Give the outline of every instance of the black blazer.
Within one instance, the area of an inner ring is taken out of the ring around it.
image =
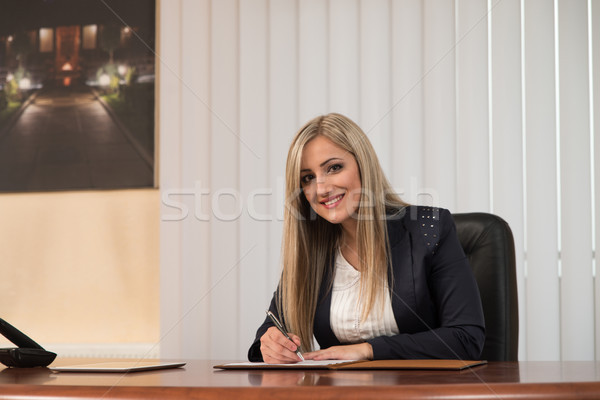
[[[485,339],[484,319],[479,292],[469,264],[457,237],[454,222],[449,211],[444,209],[418,206],[409,206],[398,215],[388,219],[387,224],[391,250],[393,289],[390,293],[393,311],[400,333],[396,335],[377,337],[366,341],[372,345],[374,359],[412,359],[431,358],[454,359],[479,359]],[[314,336],[322,349],[341,344],[332,332],[330,325],[331,287],[331,272],[323,281],[314,320]],[[250,361],[262,361],[260,350],[260,338],[272,324],[267,318],[259,328],[254,342],[249,350],[248,355]],[[277,314],[275,294],[269,309]]]

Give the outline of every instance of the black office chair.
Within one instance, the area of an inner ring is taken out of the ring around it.
[[[485,320],[486,328],[485,342],[481,358],[490,361],[518,361],[518,312],[514,239],[510,228],[504,220],[497,216],[485,213],[453,214],[457,230],[458,237],[467,256],[479,287]]]

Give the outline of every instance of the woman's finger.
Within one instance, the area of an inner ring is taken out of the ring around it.
[[[298,337],[296,335],[296,340],[293,342],[288,339],[275,327],[270,327],[261,338],[261,352],[263,356],[263,360],[268,363],[287,363],[298,362],[299,358],[295,352],[300,342]]]

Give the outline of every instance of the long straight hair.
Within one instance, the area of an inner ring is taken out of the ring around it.
[[[298,132],[292,142],[287,156],[284,222],[282,242],[282,274],[278,294],[278,305],[286,323],[287,329],[300,337],[304,351],[312,351],[314,319],[320,289],[324,278],[329,279],[333,277],[333,261],[342,233],[341,225],[331,223],[316,214],[302,192],[300,177],[302,152],[307,143],[318,136],[323,136],[355,157],[361,180],[362,191],[357,213],[351,217],[357,219],[357,248],[361,274],[360,298],[363,305],[361,313],[363,321],[378,301],[387,295],[388,279],[389,243],[385,216],[391,212],[399,212],[406,204],[393,191],[381,168],[375,152],[368,138],[357,124],[343,115],[333,113],[315,118],[304,125]]]

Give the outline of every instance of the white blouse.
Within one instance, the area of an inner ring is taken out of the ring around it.
[[[330,324],[333,332],[338,340],[342,343],[357,343],[380,336],[390,336],[398,334],[399,330],[394,317],[389,295],[384,296],[383,316],[379,315],[381,311],[380,301],[376,302],[373,308],[365,321],[361,322],[361,315],[362,305],[359,301],[360,281],[361,274],[343,257],[342,253],[338,250],[335,261],[335,267],[330,314]]]

